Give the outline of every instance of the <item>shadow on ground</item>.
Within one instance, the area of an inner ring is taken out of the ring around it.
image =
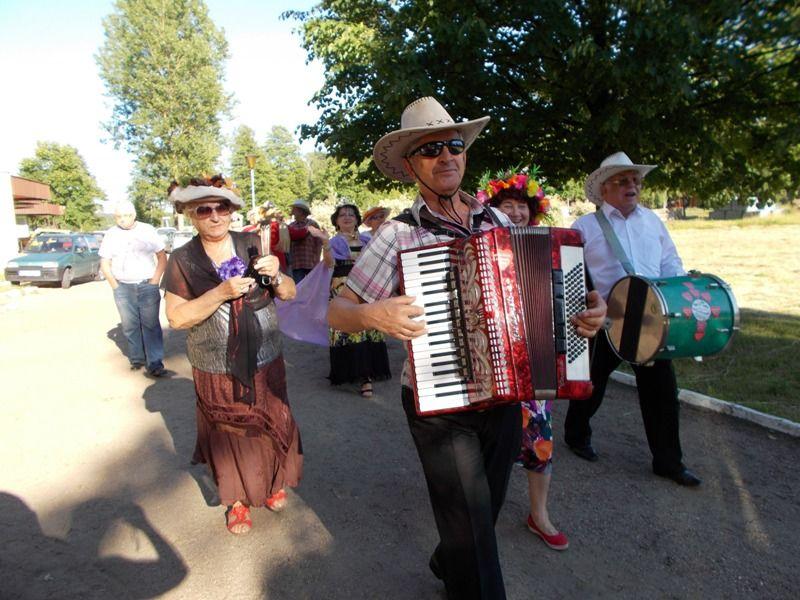
[[[65,539],[50,537],[43,533],[35,514],[19,497],[0,491],[0,526],[3,531],[3,542],[0,546],[0,562],[3,568],[2,596],[6,598],[151,598],[173,589],[185,578],[188,568],[172,547],[153,526],[137,504],[117,498],[95,498],[73,509],[73,525]],[[156,559],[136,561],[117,556],[102,556],[104,538],[118,527],[125,527],[143,543],[150,544],[156,552]]]

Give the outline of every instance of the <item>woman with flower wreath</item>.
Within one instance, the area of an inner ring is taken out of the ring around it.
[[[373,395],[372,381],[390,379],[391,375],[384,334],[375,330],[366,330],[356,333],[348,333],[331,328],[329,332],[330,352],[330,370],[329,379],[332,385],[338,385],[344,383],[359,383],[361,396],[369,398]],[[337,233],[329,238],[326,232],[312,226],[308,227],[310,234],[323,240],[323,261],[327,267],[333,269],[330,286],[329,299],[333,299],[340,293],[355,262],[362,250],[370,240],[370,235],[358,231],[362,221],[358,207],[349,201],[344,199],[338,203],[334,212],[331,216],[331,221]]]
[[[547,546],[555,550],[566,550],[569,544],[567,537],[554,526],[550,520],[547,505],[547,501],[552,472],[552,419],[551,414],[552,400],[539,400],[531,399],[521,404],[523,425],[522,446],[518,461],[526,470],[529,490],[530,510],[527,520],[529,530],[541,538]],[[482,203],[497,208],[506,214],[515,226],[538,225],[548,220],[550,204],[537,180],[539,176],[538,168],[533,166],[530,173],[516,169],[499,175],[492,179],[486,174],[482,180],[481,187],[476,196]]]
[[[230,533],[243,534],[251,529],[250,507],[263,506],[277,512],[287,504],[285,486],[297,487],[302,473],[303,456],[299,432],[288,403],[281,337],[276,316],[274,298],[291,299],[295,294],[294,281],[280,272],[278,259],[274,255],[262,256],[249,266],[250,255],[261,255],[261,240],[257,234],[229,231],[232,211],[242,207],[242,201],[234,191],[225,186],[221,177],[210,179],[192,179],[185,186],[170,185],[170,198],[177,212],[187,214],[199,233],[191,241],[172,253],[164,276],[166,314],[173,329],[188,329],[187,352],[192,368],[196,394],[197,441],[193,460],[210,466],[222,503],[227,506],[226,523]]]

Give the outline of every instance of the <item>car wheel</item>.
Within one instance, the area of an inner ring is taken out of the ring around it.
[[[61,286],[63,289],[67,289],[71,286],[72,280],[72,270],[70,266],[64,270],[61,280]]]
[[[11,285],[15,286],[19,286],[21,282],[19,281],[10,281]]]

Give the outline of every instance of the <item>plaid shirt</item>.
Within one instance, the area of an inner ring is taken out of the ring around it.
[[[322,240],[309,234],[298,240],[292,239],[290,247],[291,264],[292,268],[303,269],[312,269],[320,262],[320,258],[322,247]],[[303,223],[293,222],[287,226],[294,230],[305,229],[309,225],[319,228],[319,225],[313,219],[306,219]]]
[[[420,215],[437,222],[452,235],[438,235],[420,226],[411,226],[396,220],[387,220],[363,250],[348,276],[347,285],[353,292],[366,302],[370,303],[388,298],[398,294],[399,280],[397,264],[399,251],[451,240],[454,237],[466,237],[473,232],[490,230],[496,226],[488,211],[492,210],[500,223],[507,226],[511,224],[506,215],[494,209],[486,209],[473,197],[461,191],[458,196],[470,206],[470,218],[473,226],[468,229],[454,222],[444,215],[431,211],[419,194],[411,208],[411,213],[416,223],[420,223]],[[408,374],[408,360],[406,360],[401,378],[401,385],[410,385]]]

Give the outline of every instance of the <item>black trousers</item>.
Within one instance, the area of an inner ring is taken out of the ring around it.
[[[635,373],[640,406],[647,439],[652,455],[653,469],[674,472],[683,467],[679,433],[679,406],[676,379],[671,360],[655,360],[651,366],[632,366]],[[609,376],[622,361],[613,352],[605,335],[599,334],[592,359],[591,376],[594,390],[590,400],[570,401],[564,428],[565,440],[568,445],[580,447],[590,443],[592,432],[589,422],[602,403]]]
[[[499,561],[494,527],[504,500],[513,464],[520,451],[521,439],[521,411],[517,403],[482,411],[465,412],[449,415],[422,417],[416,415],[412,390],[403,386],[402,399],[409,426],[424,472],[440,540],[432,558],[442,573],[448,598],[452,600],[487,599],[498,600],[505,599],[505,590]]]

